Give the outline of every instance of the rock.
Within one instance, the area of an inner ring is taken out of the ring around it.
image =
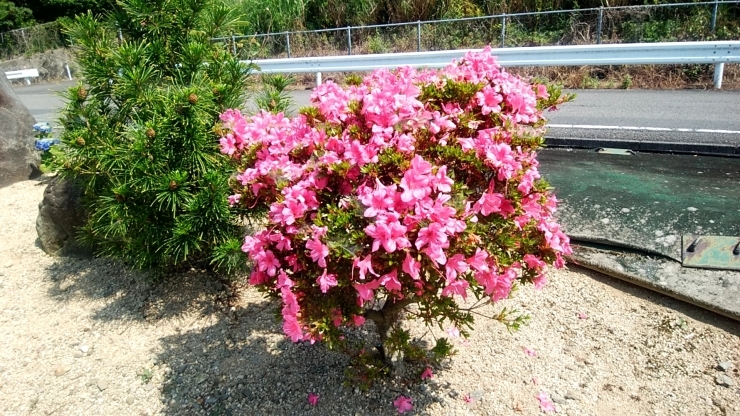
[[[69,368],[64,366],[59,366],[54,369],[54,375],[57,377],[61,376],[65,374],[69,371]]]
[[[133,396],[129,395],[130,396],[127,396],[125,400],[127,404],[131,405],[135,402],[135,398]]]
[[[577,392],[569,391],[567,391],[564,397],[571,400],[578,401],[580,400],[580,396]]]
[[[34,139],[31,127],[37,122],[12,89],[3,71],[0,71],[0,127],[0,177],[0,187],[8,186],[16,182],[35,178],[41,175],[40,167],[40,156],[34,147]]]
[[[719,374],[715,379],[716,384],[727,387],[731,387],[734,385],[734,381],[728,376],[724,374]]]
[[[734,367],[733,363],[729,361],[721,361],[723,362],[719,362],[718,367],[721,371],[727,372],[731,371]]]
[[[79,348],[82,353],[88,353],[89,349],[90,348],[86,345],[83,345],[79,347]]]
[[[39,213],[36,220],[36,229],[40,245],[47,254],[88,256],[91,254],[89,250],[79,245],[74,237],[78,228],[86,223],[86,218],[81,205],[83,190],[73,182],[55,177],[46,188],[43,199],[39,206]]]
[[[107,382],[103,380],[100,380],[96,382],[96,385],[100,391],[103,391],[107,389],[108,388],[108,384]]]
[[[551,396],[552,401],[555,403],[561,404],[565,404],[567,403],[566,398],[556,393],[552,393]]]

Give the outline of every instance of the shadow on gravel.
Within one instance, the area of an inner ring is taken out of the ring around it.
[[[208,273],[193,270],[168,276],[162,279],[154,280],[142,273],[110,259],[95,258],[61,257],[45,270],[52,283],[49,293],[50,297],[61,302],[82,298],[106,301],[106,305],[92,315],[93,319],[108,321],[122,320],[126,321],[155,320],[177,317],[186,312],[197,311],[205,315],[214,312],[228,297],[232,291]]]
[[[654,304],[667,308],[691,318],[709,325],[719,328],[724,331],[735,336],[740,336],[740,326],[737,321],[691,304],[633,284],[607,276],[587,268],[570,263],[568,267],[593,279],[594,280],[635,297],[646,300]]]
[[[426,385],[405,386],[399,382],[377,382],[367,391],[343,386],[344,372],[349,359],[343,354],[329,350],[321,344],[293,343],[283,336],[275,316],[275,304],[267,301],[239,308],[225,316],[209,327],[164,338],[161,342],[163,351],[157,358],[161,366],[165,362],[170,370],[165,376],[161,395],[166,407],[162,414],[174,415],[398,415],[392,403],[401,394],[414,398],[414,414],[424,414],[426,405],[438,400]],[[307,401],[308,392],[318,394],[320,398],[317,406],[310,406]]]
[[[228,287],[206,273],[193,270],[155,281],[112,260],[66,257],[58,259],[45,271],[53,283],[48,293],[51,298],[61,302],[80,300],[103,300],[104,306],[91,314],[93,319],[125,326],[130,322],[145,322],[156,325],[162,322],[175,322],[174,329],[178,333],[159,339],[161,347],[152,375],[163,370],[160,395],[165,415],[397,415],[392,403],[402,394],[413,398],[415,414],[424,414],[427,405],[441,400],[434,391],[439,391],[435,383],[406,385],[400,381],[377,382],[367,391],[343,386],[348,357],[319,344],[293,343],[283,335],[280,324],[276,319],[276,304],[265,300],[248,302],[232,296],[233,287]],[[320,394],[318,406],[310,406],[307,401],[308,392]],[[370,338],[370,334],[352,333],[352,337]],[[408,375],[416,377],[415,370],[408,369]]]

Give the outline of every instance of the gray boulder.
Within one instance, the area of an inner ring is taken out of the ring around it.
[[[32,126],[36,121],[12,89],[4,73],[0,71],[0,187],[8,186],[16,182],[34,178],[42,174],[39,169],[40,161],[40,156],[34,147],[34,139],[32,131]]]
[[[77,228],[85,224],[86,219],[82,205],[83,190],[73,182],[56,177],[51,180],[44,193],[43,199],[39,206],[39,214],[36,221],[36,229],[40,245],[47,254],[56,255],[72,255],[87,256],[91,254],[89,250],[79,245],[75,237]]]

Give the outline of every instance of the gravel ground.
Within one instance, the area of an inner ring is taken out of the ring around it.
[[[413,415],[534,415],[542,413],[535,396],[543,392],[552,399],[559,414],[572,415],[740,415],[740,324],[731,320],[574,266],[551,274],[551,282],[543,292],[524,287],[515,298],[483,312],[490,315],[503,306],[518,308],[532,315],[531,323],[512,335],[499,323],[480,317],[469,341],[455,341],[459,353],[424,383],[409,385],[391,381],[376,384],[368,391],[343,386],[343,371],[348,359],[319,345],[292,344],[282,334],[271,304],[253,289],[237,284],[227,288],[196,269],[155,283],[111,261],[48,257],[36,244],[35,220],[45,185],[44,178],[0,188],[0,212],[4,223],[0,249],[0,414],[12,415],[397,415],[391,402],[402,394],[414,399]],[[310,406],[306,399],[309,391],[320,395],[317,407]],[[421,335],[424,329],[411,322],[411,330]]]

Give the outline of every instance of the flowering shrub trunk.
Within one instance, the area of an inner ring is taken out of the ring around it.
[[[472,325],[472,313],[458,304],[456,297],[496,301],[507,298],[517,282],[544,285],[546,266],[563,267],[563,255],[570,253],[569,241],[553,218],[557,202],[540,176],[535,150],[542,146],[546,122],[541,113],[571,98],[555,87],[529,83],[502,70],[489,50],[470,54],[441,71],[402,68],[395,71],[380,70],[345,89],[329,81],[315,89],[312,106],[293,118],[263,112],[247,119],[233,109],[222,114],[221,150],[238,162],[238,173],[232,180],[231,203],[251,207],[263,205],[269,212],[265,229],[247,237],[242,248],[255,264],[249,282],[282,301],[283,330],[294,342],[322,340],[334,344],[342,340],[343,326],[359,326],[372,319],[387,352],[400,349],[404,338],[392,336],[400,311],[415,303],[412,314],[430,324],[448,321],[458,329]]]

